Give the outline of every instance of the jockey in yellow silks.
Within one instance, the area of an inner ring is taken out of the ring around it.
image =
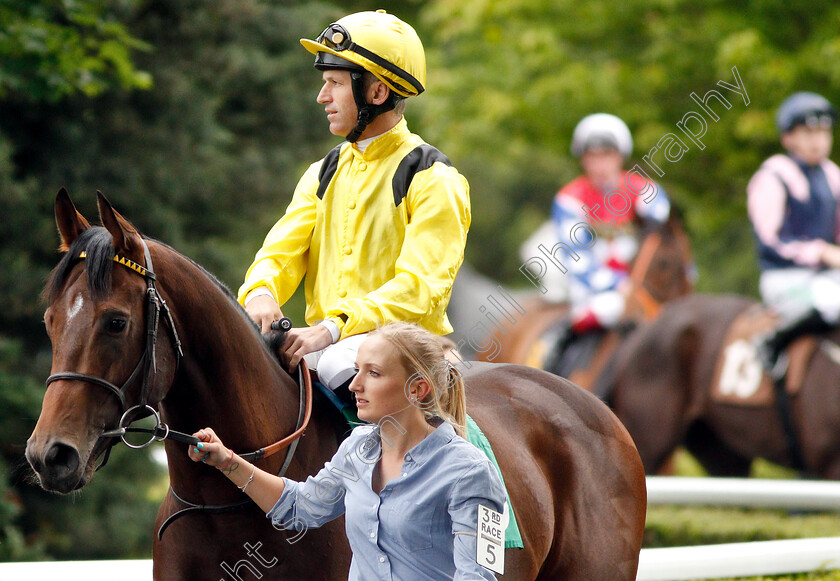
[[[316,101],[324,106],[331,133],[347,138],[323,159],[310,166],[299,182],[286,212],[268,234],[239,291],[239,300],[264,332],[283,315],[280,308],[304,280],[307,328],[293,328],[282,348],[294,366],[303,356],[330,390],[344,392],[354,376],[354,356],[366,333],[389,321],[412,321],[441,336],[453,330],[445,314],[455,276],[462,262],[470,219],[469,184],[443,154],[409,131],[403,115],[405,99],[423,92],[426,74],[424,49],[413,28],[395,17],[382,11],[351,14],[331,25],[315,40],[300,40],[305,48],[316,55],[315,64],[325,81]]]

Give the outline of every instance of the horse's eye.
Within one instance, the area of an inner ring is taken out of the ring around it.
[[[116,334],[120,333],[126,329],[127,323],[126,319],[118,318],[109,318],[106,324],[106,328],[108,332]]]

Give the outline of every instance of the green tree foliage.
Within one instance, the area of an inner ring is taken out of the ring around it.
[[[0,4],[0,97],[10,92],[25,94],[33,98],[53,100],[79,92],[89,95],[96,95],[115,85],[130,88],[149,88],[151,81],[149,75],[134,68],[131,58],[132,51],[149,47],[130,35],[125,25],[115,19],[119,14],[132,7],[132,0],[123,1],[124,6],[92,0],[6,0]]]
[[[584,115],[601,111],[617,114],[629,124],[636,142],[634,161],[639,161],[668,132],[684,136],[675,126],[688,111],[701,111],[689,95],[717,89],[726,95],[732,108],[712,104],[721,120],[709,123],[702,150],[692,142],[680,161],[661,165],[665,175],[657,179],[684,210],[700,269],[701,290],[755,292],[757,275],[751,232],[745,217],[745,185],[762,160],[780,149],[773,123],[773,112],[783,98],[796,90],[814,90],[840,104],[839,39],[840,7],[830,2],[781,2],[774,0],[743,2],[708,2],[661,0],[637,0],[622,3],[527,0],[445,2],[433,0],[421,11],[424,39],[429,50],[429,91],[422,106],[424,135],[450,154],[472,182],[474,221],[467,257],[487,273],[515,281],[518,262],[515,249],[548,213],[553,193],[580,172],[568,149],[573,128]],[[719,79],[733,84],[732,66],[738,69],[750,98],[748,107],[738,96],[715,85]],[[500,273],[499,257],[507,258]]]
[[[130,509],[118,519],[101,519],[102,511],[113,512],[118,502],[95,508],[107,493],[96,489],[80,503],[59,502],[34,487],[22,456],[23,447],[37,417],[43,392],[41,380],[49,370],[40,322],[41,307],[37,299],[41,285],[53,261],[56,242],[50,214],[48,197],[41,195],[38,176],[21,172],[16,160],[20,141],[4,128],[0,129],[0,196],[4,217],[0,227],[0,298],[4,306],[0,329],[0,475],[0,560],[36,559],[51,556],[122,554],[139,553],[147,544],[148,530],[153,521],[154,506],[134,485],[138,476],[158,473],[147,456],[137,458],[118,474],[109,489],[113,497],[119,490]],[[115,17],[116,11],[102,3],[82,0],[72,1],[7,1],[0,4],[0,105],[3,121],[12,121],[15,109],[58,103],[69,95],[96,95],[115,87],[129,89],[150,87],[150,77],[133,66],[131,52],[149,47],[132,37]],[[74,539],[83,536],[88,540],[80,551],[75,545]]]

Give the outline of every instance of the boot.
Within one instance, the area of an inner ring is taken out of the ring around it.
[[[339,408],[342,414],[349,423],[353,426],[360,423],[356,410],[355,397],[353,393],[349,391],[349,386],[353,379],[352,377],[336,388],[334,393],[343,405]]]
[[[816,309],[811,309],[802,316],[782,326],[762,341],[758,349],[759,356],[763,364],[773,378],[778,379],[783,377],[787,366],[787,359],[780,357],[784,351],[796,338],[808,334],[817,334],[830,330],[833,326],[827,323]]]

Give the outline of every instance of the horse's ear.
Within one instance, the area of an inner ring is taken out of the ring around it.
[[[670,228],[675,231],[682,230],[683,228],[684,219],[682,207],[671,200],[669,216],[667,222],[667,223]]]
[[[72,243],[86,230],[91,227],[89,223],[76,209],[66,189],[62,187],[57,194],[55,204],[55,216],[56,222],[61,239],[59,250],[63,252],[67,251]]]
[[[141,248],[141,237],[135,228],[121,215],[114,209],[102,192],[97,190],[97,201],[99,209],[100,219],[103,225],[113,237],[113,246],[117,249],[117,253],[130,254],[133,250]]]

